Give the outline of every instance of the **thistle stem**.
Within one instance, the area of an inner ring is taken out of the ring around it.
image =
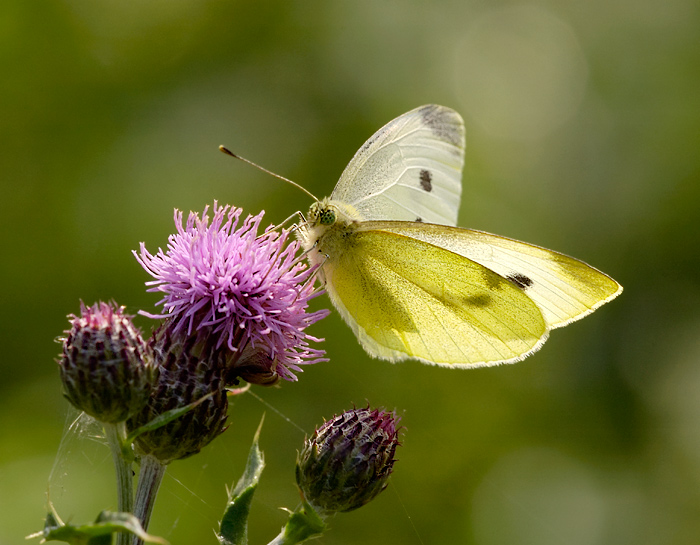
[[[118,508],[119,512],[132,512],[134,504],[133,478],[131,462],[126,460],[122,453],[122,445],[126,435],[126,426],[124,421],[119,423],[103,423],[107,439],[111,450],[117,478]],[[128,545],[131,536],[127,533],[119,532],[117,536],[117,545]]]
[[[286,545],[289,543],[285,538],[285,533],[283,528],[282,532],[271,541],[270,541],[268,545]]]
[[[313,537],[319,537],[327,528],[326,524],[311,506],[304,502],[301,507],[291,514],[287,524],[282,529],[280,533],[267,545],[295,545]]]
[[[139,520],[144,531],[147,531],[156,497],[161,483],[166,470],[167,466],[162,464],[154,456],[146,455],[141,458],[139,476],[134,514]],[[143,541],[134,536],[132,541],[133,545],[142,545]]]

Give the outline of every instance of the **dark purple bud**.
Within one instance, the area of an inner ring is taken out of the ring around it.
[[[220,353],[208,349],[194,337],[172,336],[171,323],[167,323],[154,333],[152,341],[155,357],[160,369],[159,379],[147,405],[127,422],[130,432],[142,426],[169,410],[185,407],[209,395],[199,404],[184,414],[162,426],[139,435],[135,441],[135,450],[140,455],[152,455],[163,465],[197,453],[225,430],[228,404],[224,381],[222,360],[211,360]]]
[[[305,500],[320,514],[324,515],[353,510],[371,501],[386,487],[395,461],[394,455],[398,442],[397,418],[395,414],[381,410],[365,408],[349,410],[324,423],[305,444],[297,459],[296,480]]]
[[[102,422],[115,423],[124,421],[143,407],[151,394],[151,389],[157,376],[157,371],[152,352],[131,320],[131,316],[124,314],[125,308],[112,303],[98,302],[90,308],[81,303],[81,314],[69,316],[72,327],[61,340],[63,344],[62,354],[58,361],[66,397],[75,407]]]

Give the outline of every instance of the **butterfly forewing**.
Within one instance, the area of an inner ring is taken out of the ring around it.
[[[559,253],[526,243],[480,231],[426,224],[415,228],[412,224],[404,222],[373,222],[362,225],[361,229],[381,229],[420,240],[471,259],[512,282],[534,301],[541,310],[549,329],[563,326],[587,315],[603,304],[613,299],[622,291],[622,287],[610,277],[581,261]]]
[[[355,155],[346,168],[330,198],[353,206],[364,220],[388,219],[410,221],[422,221],[456,226],[461,193],[461,175],[464,159],[465,138],[463,121],[457,112],[446,107],[435,105],[427,105],[411,111],[395,119],[376,132]]]
[[[412,358],[439,365],[472,367],[518,361],[538,349],[547,337],[546,323],[535,303],[510,281],[471,260],[422,241],[384,230],[363,229],[350,234],[346,250],[339,255],[329,257],[324,266],[329,294],[345,319],[354,330],[366,350],[374,356],[392,360]]]

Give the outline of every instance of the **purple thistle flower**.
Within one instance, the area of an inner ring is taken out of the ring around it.
[[[312,348],[308,343],[322,341],[304,332],[307,327],[328,315],[329,310],[306,313],[310,299],[322,293],[313,287],[312,274],[315,270],[296,258],[301,245],[296,241],[288,242],[290,230],[285,229],[278,232],[270,227],[261,235],[257,235],[264,212],[240,221],[242,210],[228,205],[221,207],[215,201],[211,223],[206,206],[201,216],[191,211],[183,227],[183,212],[175,210],[176,234],[170,235],[166,252],[161,249],[154,255],[150,254],[142,242],[138,253],[134,251],[135,258],[154,279],[146,283],[149,292],[164,292],[164,296],[157,304],[163,306],[163,314],[141,313],[152,318],[166,318],[172,335],[195,336],[217,350],[227,349],[235,353],[228,359],[228,383],[238,375],[249,381],[270,384],[279,377],[292,381],[296,380],[295,371],[302,371],[300,365],[327,361],[323,350]]]

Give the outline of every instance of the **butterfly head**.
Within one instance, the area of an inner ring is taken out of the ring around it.
[[[351,205],[329,198],[325,198],[312,204],[309,210],[308,216],[308,224],[312,227],[319,227],[328,228],[337,224],[342,225],[355,224],[362,221],[362,217]]]
[[[312,204],[309,211],[309,222],[313,225],[329,226],[335,224],[337,217],[336,210],[334,206],[330,204],[325,199],[322,201],[318,201]]]

